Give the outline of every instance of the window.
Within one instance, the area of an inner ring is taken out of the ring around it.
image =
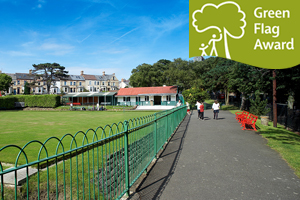
[[[113,82],[113,86],[115,86],[115,82]]]
[[[89,81],[89,85],[91,85],[91,81]]]
[[[99,81],[98,80],[97,85],[99,85]]]
[[[96,81],[94,81],[94,85],[96,85]]]
[[[14,85],[16,85],[16,81],[14,81]]]
[[[136,97],[136,102],[140,102],[140,97]]]
[[[72,85],[72,82],[70,82],[70,85]]]
[[[17,85],[21,84],[20,83],[19,79],[17,82]]]
[[[76,82],[73,82],[74,87],[76,84]]]
[[[81,84],[83,83],[79,82],[79,86],[81,86]]]
[[[26,82],[28,81],[24,81],[24,84],[28,83]]]
[[[145,101],[149,101],[149,96],[145,96]]]
[[[166,101],[171,101],[171,95],[167,95],[166,97]]]
[[[113,80],[115,80],[115,77],[113,77]]]
[[[130,103],[130,97],[123,97],[123,101],[126,102],[124,101],[129,101]]]
[[[108,86],[110,86],[110,82],[108,82]]]
[[[72,93],[72,88],[70,88],[70,92]]]
[[[65,91],[67,94],[67,88],[65,86]]]
[[[105,85],[105,82],[102,82],[102,85]]]
[[[65,80],[64,85],[67,85],[67,82]]]

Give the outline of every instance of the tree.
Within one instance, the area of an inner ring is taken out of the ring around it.
[[[6,74],[2,73],[0,75],[0,92],[3,91],[9,92],[7,91],[9,91],[9,88],[12,83],[12,78]]]
[[[258,90],[255,93],[255,99],[250,99],[251,105],[250,109],[250,113],[251,113],[258,116],[263,116],[269,112],[270,110],[270,108],[266,108],[266,106],[268,102],[268,101],[266,98],[265,100],[261,100],[260,94]]]
[[[24,95],[29,95],[30,93],[30,87],[27,81],[24,85]]]
[[[34,76],[34,82],[30,85],[33,85],[38,82],[46,82],[47,88],[47,92],[49,95],[50,91],[51,84],[53,84],[56,79],[60,78],[64,78],[68,77],[68,71],[65,71],[65,67],[61,66],[57,63],[45,63],[43,64],[39,64],[37,65],[33,64],[32,76]]]
[[[183,96],[185,100],[186,101],[190,103],[190,105],[195,105],[198,100],[201,101],[205,101],[203,100],[209,99],[209,94],[204,89],[196,87],[192,87],[192,88],[184,90],[182,93]]]
[[[169,63],[171,63],[171,61],[163,59],[162,59],[152,65],[144,63],[138,66],[130,72],[132,73],[132,74],[129,79],[130,81],[130,85],[134,87],[148,87],[161,86],[165,84],[166,84],[166,78],[164,73],[169,69]]]

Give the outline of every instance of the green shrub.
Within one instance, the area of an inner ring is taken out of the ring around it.
[[[32,107],[52,108],[54,108],[60,105],[60,96],[56,95],[17,95],[19,96],[14,96],[0,97],[0,109],[14,109],[14,103],[17,102],[24,102],[25,104],[25,106]]]
[[[0,109],[13,109],[14,107],[14,103],[17,102],[18,102],[18,98],[14,96],[7,96],[3,97],[0,97]]]

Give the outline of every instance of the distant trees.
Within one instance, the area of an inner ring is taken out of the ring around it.
[[[242,101],[241,109],[245,109],[245,101],[258,92],[267,95],[271,98],[272,92],[272,70],[269,69],[259,68],[224,58],[216,57],[211,57],[203,61],[195,61],[197,62],[183,60],[180,58],[175,59],[172,61],[164,60],[160,60],[152,65],[148,64],[143,64],[132,70],[132,74],[129,80],[131,85],[135,87],[144,87],[168,85],[177,85],[184,96],[191,103],[196,100],[205,100],[204,97],[203,92],[216,92],[221,91],[225,93],[225,102],[229,104],[229,93],[234,92],[237,98],[242,97]],[[277,84],[278,102],[286,103],[290,97],[294,102],[300,104],[300,65],[287,69],[277,70]]]
[[[33,85],[38,82],[46,82],[47,92],[49,95],[50,91],[51,84],[53,84],[57,77],[58,78],[63,78],[68,77],[68,71],[65,71],[65,67],[61,66],[57,63],[45,63],[43,64],[37,64],[39,65],[33,64],[32,76],[34,76],[34,82],[30,84]]]
[[[9,88],[12,83],[12,78],[6,74],[2,73],[0,73],[0,92],[3,91],[7,91],[8,93],[9,89]]]

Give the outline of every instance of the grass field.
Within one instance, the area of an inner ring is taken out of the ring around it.
[[[109,125],[131,119],[149,115],[155,112],[136,112],[132,111],[124,112],[113,112],[69,111],[0,111],[0,118],[1,129],[0,134],[0,148],[10,144],[16,145],[22,147],[28,142],[32,140],[37,140],[43,143],[47,139],[54,136],[60,139],[63,136],[68,133],[74,135],[79,131],[83,131],[84,133],[91,128],[95,130],[97,127],[102,126]],[[8,151],[0,152],[0,161],[4,162],[13,163],[15,162],[17,151],[14,152],[10,150]],[[29,155],[33,155],[35,156],[29,156],[31,162],[37,158],[37,152],[32,149],[39,149],[40,145],[33,146],[37,144],[33,144],[25,150]],[[53,139],[53,142],[49,144],[54,149],[58,143],[58,141]],[[65,142],[70,144],[70,140]]]
[[[290,166],[292,168],[295,170],[295,174],[300,178],[300,159],[299,155],[300,151],[300,136],[295,133],[291,131],[286,130],[284,127],[279,124],[278,123],[277,128],[273,128],[273,122],[269,122],[269,125],[267,126],[262,125],[260,119],[258,119],[256,123],[258,127],[258,131],[262,136],[268,140],[268,146],[277,151],[282,157]],[[231,111],[233,114],[236,112],[241,110],[233,110]]]

